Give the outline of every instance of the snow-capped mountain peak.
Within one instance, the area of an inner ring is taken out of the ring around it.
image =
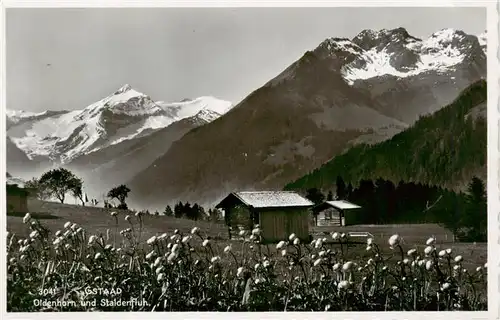
[[[480,38],[466,34],[462,31],[449,28],[438,31],[423,40],[413,37],[403,28],[398,28],[390,30],[384,29],[379,31],[365,30],[352,39],[351,43],[356,44],[356,48],[344,39],[341,40],[343,51],[354,54],[341,67],[341,72],[348,83],[353,84],[356,79],[366,79],[386,75],[391,75],[399,77],[408,77],[428,71],[445,72],[461,63],[466,59],[480,53],[480,49],[485,53],[485,37]],[[337,44],[336,49],[341,46]]]
[[[126,84],[110,95],[88,106],[82,110],[52,112],[50,111],[39,114],[27,112],[10,110],[7,115],[10,122],[8,134],[17,147],[25,152],[30,159],[37,157],[45,157],[57,162],[66,163],[77,157],[106,147],[120,142],[149,134],[182,119],[195,116],[199,119],[209,123],[226,112],[233,106],[230,102],[220,100],[213,97],[202,97],[192,100],[174,103],[156,102],[146,95],[133,89],[130,85]]]
[[[127,91],[133,90],[131,86],[132,85],[126,84],[124,85],[114,93],[114,95],[118,95],[123,93]]]

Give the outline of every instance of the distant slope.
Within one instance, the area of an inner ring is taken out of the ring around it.
[[[65,167],[73,171],[83,178],[88,195],[92,197],[100,198],[102,192],[108,190],[112,187],[126,182],[139,172],[153,163],[159,157],[168,151],[173,143],[179,139],[185,134],[191,130],[208,122],[202,118],[196,115],[173,123],[167,127],[154,132],[146,136],[120,142],[103,149],[98,150],[82,156],[75,159]]]
[[[344,180],[355,184],[361,179],[376,178],[381,177],[397,182],[401,180],[433,184],[455,189],[461,189],[470,179],[474,174],[486,180],[486,158],[487,154],[486,113],[487,85],[486,81],[482,80],[475,83],[465,90],[461,94],[454,102],[432,115],[423,117],[410,128],[396,135],[391,139],[372,146],[362,145],[354,147],[344,154],[337,156],[320,168],[285,186],[285,190],[305,190],[312,187],[331,189],[338,175],[342,176]]]

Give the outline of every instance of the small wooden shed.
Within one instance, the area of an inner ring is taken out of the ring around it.
[[[249,217],[246,228],[251,228],[257,224],[261,228],[263,241],[270,242],[274,242],[286,239],[293,233],[299,238],[303,240],[309,240],[309,209],[313,207],[313,203],[295,192],[289,191],[247,191],[245,192],[234,192],[225,197],[220,203],[216,205],[216,208],[224,210],[225,221],[228,227],[234,226],[238,223],[233,219],[236,215]]]
[[[6,186],[7,200],[7,212],[25,213],[28,212],[28,201],[27,201],[29,193],[27,189],[19,187],[17,184],[7,184]]]
[[[334,201],[326,201],[320,204],[316,205],[313,209],[313,214],[315,218],[315,225],[320,226],[344,226],[356,224],[359,224],[361,219],[360,212],[361,207],[345,200],[338,200]],[[346,215],[346,211],[350,212]]]

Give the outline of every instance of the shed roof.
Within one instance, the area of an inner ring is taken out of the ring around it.
[[[355,204],[349,202],[345,200],[338,200],[334,201],[326,201],[326,203],[333,207],[341,210],[350,209],[356,209],[361,208],[361,207]]]
[[[313,209],[316,213],[317,212],[327,209],[328,207],[332,207],[339,210],[347,210],[358,209],[362,207],[344,200],[337,200],[335,201],[326,201],[320,204],[316,205]]]
[[[221,201],[216,207],[220,207],[227,198],[233,196],[237,198],[244,204],[256,208],[267,208],[290,207],[310,207],[315,204],[293,191],[244,191],[242,192],[233,192]]]

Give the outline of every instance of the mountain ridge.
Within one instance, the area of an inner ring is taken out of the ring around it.
[[[190,132],[174,143],[168,152],[127,183],[136,192],[130,196],[134,205],[159,208],[175,201],[190,201],[210,206],[227,193],[236,190],[269,189],[281,189],[286,183],[299,177],[360,142],[376,143],[390,138],[416,122],[419,116],[433,113],[453,101],[462,90],[472,83],[486,76],[486,57],[476,37],[465,35],[461,32],[445,30],[438,34],[447,35],[442,42],[436,37],[433,43],[443,50],[443,56],[455,56],[454,47],[464,51],[457,55],[463,57],[461,61],[453,60],[457,64],[439,65],[432,69],[404,77],[386,75],[352,81],[346,78],[342,68],[363,56],[350,50],[356,46],[349,40],[341,39],[324,41],[316,48],[307,52],[274,78],[251,93],[222,118]],[[440,55],[430,49],[429,54]],[[407,37],[400,29],[397,33]],[[365,66],[359,63],[358,69]]]

